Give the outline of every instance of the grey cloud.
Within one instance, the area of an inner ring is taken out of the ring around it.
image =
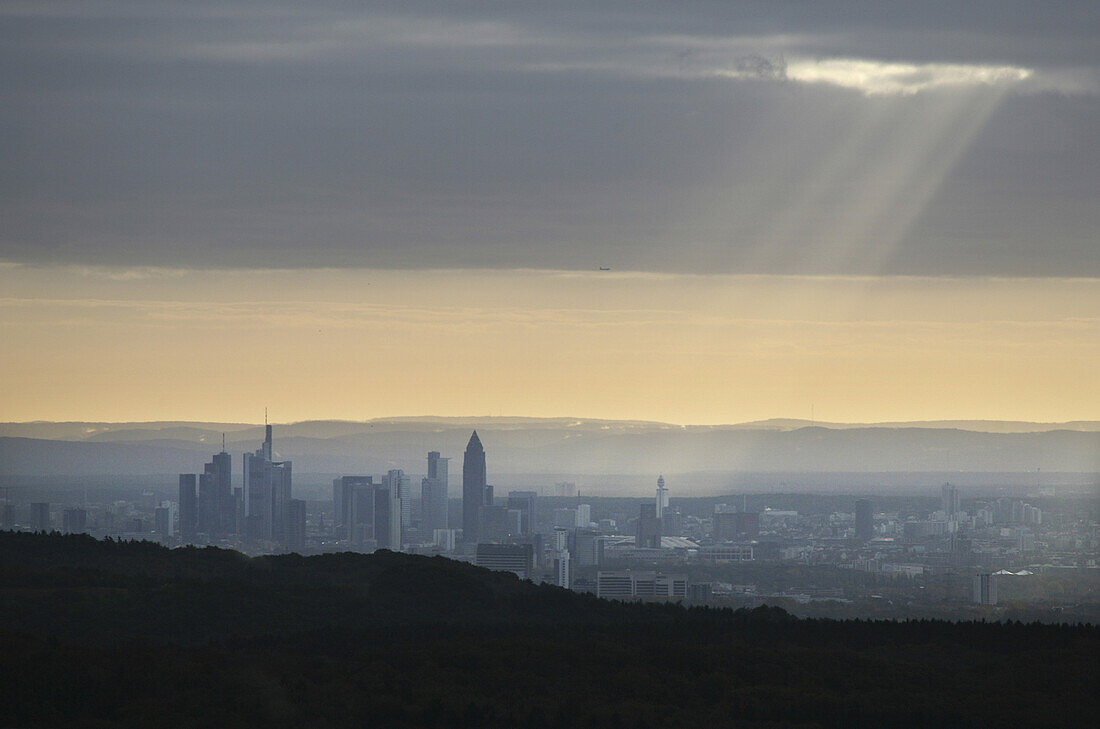
[[[637,270],[1052,275],[1100,275],[1095,198],[1100,187],[1098,88],[1100,14],[1093,4],[972,3],[942,11],[912,3],[598,2],[509,4],[460,3],[97,2],[0,4],[0,260],[157,266],[299,266],[627,268]],[[869,69],[913,94],[876,97],[839,83]],[[1007,84],[983,69],[1023,69],[1028,78]],[[829,83],[806,81],[815,64],[826,64]]]

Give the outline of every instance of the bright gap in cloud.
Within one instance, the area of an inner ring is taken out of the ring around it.
[[[806,83],[824,83],[856,90],[868,95],[909,95],[924,91],[985,86],[1006,86],[1026,80],[1033,74],[1032,70],[1019,67],[932,63],[926,64],[892,63],[860,59],[797,59],[787,62],[787,78]]]

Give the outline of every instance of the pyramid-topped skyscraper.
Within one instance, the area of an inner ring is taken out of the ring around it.
[[[491,498],[486,482],[486,463],[485,452],[476,430],[472,434],[465,451],[463,465],[463,486],[462,490],[463,502],[463,538],[466,543],[476,543],[479,536],[479,513],[482,506],[489,505]]]

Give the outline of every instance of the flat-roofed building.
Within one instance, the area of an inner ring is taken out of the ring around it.
[[[997,605],[997,594],[996,576],[991,573],[981,573],[974,576],[972,584],[972,602],[984,605]]]
[[[86,530],[87,518],[87,511],[81,508],[71,508],[63,510],[62,516],[63,533],[81,533]]]
[[[530,544],[501,544],[477,543],[474,563],[478,566],[494,570],[512,572],[522,579],[530,579],[534,568],[534,547]]]
[[[615,597],[653,597],[669,599],[683,599],[687,597],[688,581],[686,574],[676,574],[651,571],[598,571],[597,596],[610,598]]]
[[[47,531],[51,528],[50,513],[50,504],[45,502],[37,502],[31,504],[30,524],[33,531]]]
[[[752,561],[754,558],[754,550],[752,545],[714,545],[700,548],[698,555],[701,559],[714,561],[719,563],[724,562],[731,562]]]

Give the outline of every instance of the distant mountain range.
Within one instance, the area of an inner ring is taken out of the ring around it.
[[[646,474],[662,472],[894,472],[915,471],[1100,473],[1100,420],[1056,424],[990,421],[941,421],[921,423],[826,424],[797,420],[771,420],[732,425],[684,426],[653,422],[554,418],[457,418],[411,417],[364,421],[308,421],[274,426],[276,457],[292,460],[297,473],[379,473],[394,467],[422,474],[427,450],[437,450],[457,460],[451,471],[456,474],[470,431],[477,428],[486,447],[491,472],[518,474]],[[32,423],[0,423],[0,475],[140,475],[199,471],[211,453],[220,450],[224,433],[228,451],[237,454],[257,448],[263,437],[263,425],[238,423],[151,422],[145,423]]]

